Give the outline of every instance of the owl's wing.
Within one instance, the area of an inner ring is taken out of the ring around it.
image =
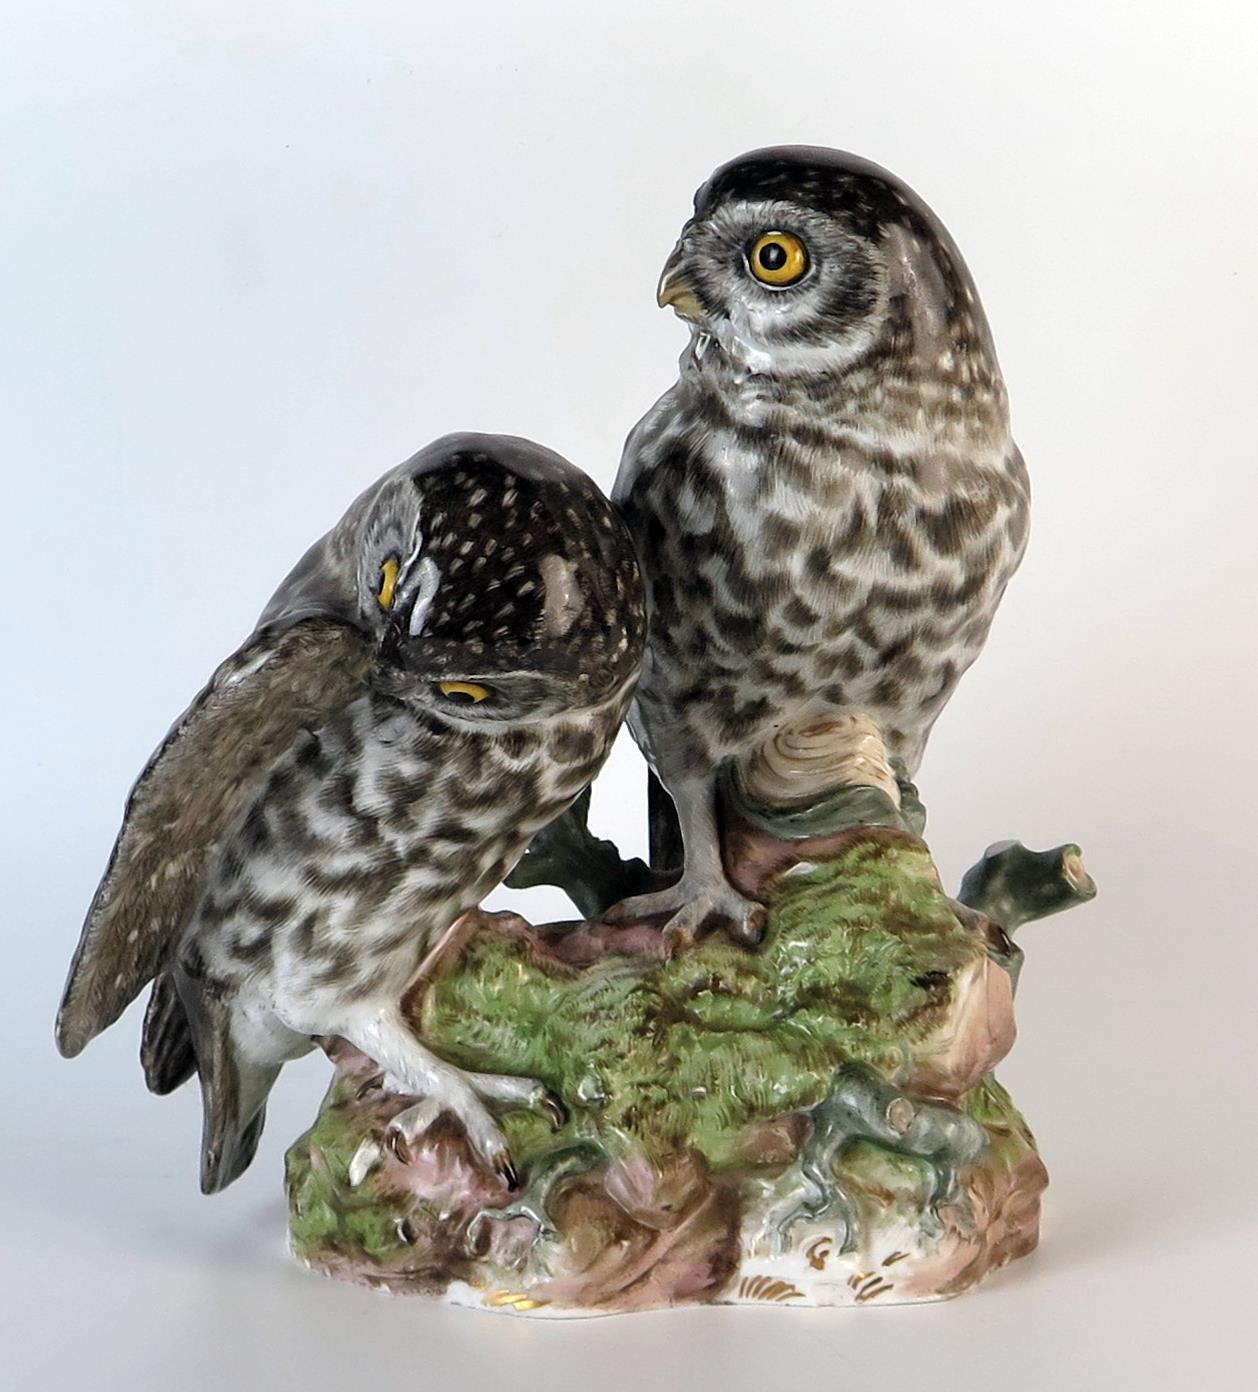
[[[353,625],[325,617],[261,628],[221,667],[158,748],[132,789],[110,861],[87,916],[71,967],[57,1022],[57,1045],[64,1056],[73,1056],[116,1019],[160,969],[197,904],[214,850],[256,797],[272,767],[303,730],[320,725],[360,688],[372,657],[369,637]]]

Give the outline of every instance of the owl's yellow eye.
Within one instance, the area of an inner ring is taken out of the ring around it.
[[[377,601],[383,609],[390,610],[393,606],[400,569],[399,561],[395,558],[389,558],[382,565],[380,575],[380,585],[376,595]]]
[[[442,695],[459,702],[470,704],[478,704],[488,699],[491,694],[490,689],[477,683],[458,681],[448,681],[439,683],[439,689]]]
[[[752,274],[762,283],[776,287],[789,286],[800,280],[809,267],[808,254],[804,243],[792,233],[771,230],[760,236],[751,248],[748,258]]]

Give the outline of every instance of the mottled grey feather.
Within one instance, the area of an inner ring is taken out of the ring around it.
[[[956,246],[924,203],[885,170],[837,151],[790,147],[754,152],[724,165],[700,190],[661,280],[661,298],[691,323],[679,379],[630,434],[613,494],[638,544],[650,614],[650,644],[629,725],[675,805],[684,846],[684,875],[670,890],[632,899],[624,912],[669,915],[667,932],[684,939],[716,915],[748,942],[760,932],[764,913],[732,888],[722,862],[717,816],[717,772],[728,762],[746,769],[789,727],[871,725],[888,755],[911,776],[934,723],[981,644],[1027,539],[1028,487],[1022,460],[1010,436],[1005,393],[983,310]],[[771,243],[788,277],[776,282],[762,256]]]
[[[981,646],[1003,591],[1025,548],[1028,516],[1027,472],[1009,433],[1006,399],[989,328],[965,263],[938,219],[906,185],[867,161],[833,151],[801,147],[756,152],[724,166],[701,189],[670,265],[692,291],[692,342],[682,359],[681,379],[630,434],[614,494],[638,542],[651,609],[651,641],[632,723],[665,784],[747,754],[798,712],[861,711],[875,718],[892,753],[915,770],[932,724]],[[813,265],[798,287],[779,291],[756,283],[747,270],[747,246],[772,226],[794,229],[810,243]]]
[[[389,516],[391,495],[401,496],[425,485],[426,476],[445,469],[452,457],[483,455],[487,449],[510,452],[512,473],[528,483],[571,489],[587,509],[598,505],[602,497],[594,483],[549,450],[519,436],[488,436],[471,431],[443,436],[385,474],[355,499],[338,523],[310,547],[276,591],[259,618],[259,626],[284,625],[312,615],[339,617],[350,623],[362,622],[360,572],[361,557],[381,554],[381,545],[369,532],[376,518]],[[608,579],[619,569],[618,539],[604,554]],[[463,520],[456,515],[452,520],[457,528]],[[498,517],[495,522],[501,530],[504,519]],[[407,511],[404,503],[395,512]]]
[[[230,1026],[230,1003],[216,993],[203,990],[176,969],[174,977],[187,1014],[198,1065],[203,1105],[203,1132],[200,1182],[202,1193],[216,1193],[238,1178],[252,1160],[264,1127],[266,1098],[280,1070],[278,1065],[262,1067],[245,1061],[233,1044]]]
[[[156,1095],[166,1095],[175,1090],[196,1073],[197,1064],[188,1017],[180,999],[173,977],[168,972],[162,972],[154,979],[143,1024],[141,1040],[141,1061],[147,1087]]]
[[[283,1063],[309,1051],[318,1036],[339,1035],[370,1054],[402,1088],[442,1098],[461,1119],[479,1157],[505,1177],[513,1174],[503,1136],[479,1094],[528,1106],[545,1094],[540,1082],[475,1074],[475,1084],[425,1050],[401,1016],[401,997],[435,938],[504,877],[537,831],[573,801],[601,766],[631,698],[645,640],[645,606],[632,541],[607,500],[588,477],[549,451],[515,438],[465,434],[439,440],[369,488],[278,588],[252,638],[223,667],[154,757],[132,793],[121,835],[80,941],[57,1030],[62,1052],[75,1054],[156,975],[140,1052],[148,1085],[164,1093],[198,1072],[204,1099],[202,1187],[212,1193],[238,1177],[256,1150],[268,1092]]]
[[[109,865],[89,911],[72,965],[57,1023],[57,1045],[65,1056],[77,1055],[94,1036],[113,1022],[163,965],[200,899],[211,858],[221,839],[250,805],[274,765],[304,728],[318,724],[362,682],[371,652],[366,636],[340,622],[307,620],[285,630],[271,627],[259,631],[219,669],[152,758],[131,793]]]

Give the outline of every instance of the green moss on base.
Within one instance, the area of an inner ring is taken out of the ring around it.
[[[666,960],[652,929],[583,923],[570,937],[505,916],[480,918],[437,966],[411,1004],[416,1031],[431,1049],[466,1069],[538,1077],[565,1100],[571,1117],[559,1133],[535,1112],[509,1112],[502,1122],[525,1191],[513,1196],[471,1156],[457,1122],[441,1118],[413,1152],[387,1148],[389,1121],[406,1100],[369,1089],[370,1061],[346,1056],[315,1123],[286,1158],[295,1254],[324,1272],[397,1289],[438,1291],[459,1280],[489,1307],[646,1308],[678,1301],[742,1298],[737,1272],[768,1280],[756,1265],[764,1241],[788,1227],[795,1295],[845,1279],[853,1300],[952,1294],[1035,1245],[1044,1172],[1029,1131],[1004,1089],[989,1075],[974,1084],[1012,1039],[1011,991],[999,968],[1002,933],[945,895],[926,846],[901,828],[858,827],[793,847],[745,838],[740,863],[786,866],[755,885],[769,913],[765,942],[755,951],[714,935]],[[957,1149],[956,1183],[938,1205],[941,1151],[900,1147],[894,1126],[931,1113]],[[827,1124],[846,1126],[849,1106],[855,1128],[824,1160],[831,1179],[809,1177],[803,1160]],[[977,1150],[937,1103],[950,1096],[988,1135]],[[860,1242],[842,1243],[846,1213]]]
[[[822,864],[797,866],[767,887],[768,931],[760,950],[752,952],[715,935],[671,960],[610,957],[576,973],[540,952],[529,937],[478,933],[425,993],[420,1030],[428,1046],[465,1068],[537,1076],[572,1107],[582,1134],[605,1131],[634,1138],[655,1157],[692,1145],[718,1170],[743,1159],[746,1127],[820,1102],[837,1065],[856,1059],[902,1072],[949,1011],[954,973],[984,955],[984,947],[944,894],[925,846],[900,832],[864,832]],[[527,1151],[534,1120],[517,1116],[510,1123],[511,1146]]]
[[[291,1146],[286,1156],[286,1186],[290,1209],[290,1233],[294,1249],[300,1257],[308,1253],[351,1257],[363,1253],[376,1262],[386,1263],[406,1252],[407,1244],[397,1229],[406,1212],[400,1205],[396,1211],[371,1177],[356,1190],[348,1184],[349,1165],[363,1138],[361,1113],[352,1107],[355,1088],[351,1080],[337,1074],[313,1126]]]

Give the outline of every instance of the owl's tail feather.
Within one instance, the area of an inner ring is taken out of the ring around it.
[[[154,979],[142,1029],[141,1060],[147,1086],[155,1094],[164,1095],[174,1091],[197,1072],[197,1063],[188,1016],[180,999],[173,977],[164,971]]]
[[[181,978],[178,993],[187,1020],[202,1090],[203,1122],[200,1187],[205,1194],[217,1193],[235,1181],[253,1161],[264,1125],[267,1098],[280,1070],[281,1064],[260,1064],[241,1056],[231,1037],[229,1006],[201,990],[198,983]]]

